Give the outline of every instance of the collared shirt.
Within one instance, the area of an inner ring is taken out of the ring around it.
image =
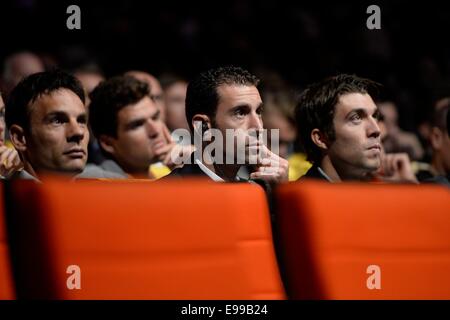
[[[195,159],[195,162],[204,173],[214,181],[219,182],[225,182],[225,180],[220,177],[215,173],[205,166],[199,159]]]
[[[321,175],[330,182],[332,183],[334,182],[323,170],[319,167],[317,167],[318,170]]]

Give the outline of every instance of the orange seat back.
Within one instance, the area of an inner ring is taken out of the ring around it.
[[[284,185],[277,189],[276,200],[278,207],[278,230],[283,268],[286,274],[288,296],[297,299],[450,299],[450,192],[444,187],[430,186],[343,184],[338,185],[313,181]]]
[[[3,184],[0,184],[0,300],[10,300],[15,298],[12,275],[11,264],[9,253],[9,248],[7,238],[7,234],[5,216],[4,188]]]
[[[85,181],[69,183],[51,179],[41,185],[33,184],[32,193],[21,193],[23,181],[17,181],[13,186],[17,204],[14,225],[18,236],[15,240],[18,248],[18,297],[69,299],[282,299],[284,295],[273,248],[270,220],[264,192],[258,186],[247,184],[222,184],[205,181],[181,181],[150,183],[141,183],[124,181],[106,182]],[[80,279],[81,289],[77,289],[75,279]],[[80,272],[69,268],[76,265]],[[81,274],[79,278],[72,277]]]

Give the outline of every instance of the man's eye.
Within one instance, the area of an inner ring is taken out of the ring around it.
[[[52,124],[58,125],[63,123],[62,119],[58,118],[52,118],[50,121],[51,125]]]
[[[137,122],[132,122],[132,123],[128,125],[128,129],[130,130],[134,130],[139,128],[144,125],[144,121],[135,121]]]
[[[350,119],[352,122],[356,122],[362,119],[360,115],[359,114],[356,114],[352,115]]]
[[[238,110],[235,110],[234,114],[239,117],[241,117],[245,116],[245,111],[241,109],[236,109]]]

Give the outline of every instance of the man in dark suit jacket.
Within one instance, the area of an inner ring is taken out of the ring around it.
[[[299,130],[298,135],[307,155],[308,160],[312,162],[313,166],[302,179],[313,178],[336,182],[348,180],[366,180],[371,179],[373,174],[377,172],[381,164],[381,152],[380,129],[378,125],[379,111],[371,96],[377,85],[368,79],[363,79],[353,75],[338,75],[309,86],[301,95],[296,110],[296,118]]]
[[[263,128],[261,115],[262,111],[262,101],[257,87],[259,80],[247,71],[237,67],[222,67],[203,72],[188,84],[186,99],[186,114],[191,132],[194,136],[194,145],[196,150],[186,162],[182,168],[175,169],[167,178],[171,178],[183,176],[202,175],[216,181],[241,181],[238,172],[244,167],[251,168],[249,179],[260,179],[269,183],[276,183],[288,180],[288,162],[269,150],[256,136]],[[251,132],[255,132],[255,136],[251,137]],[[232,129],[232,135],[228,134]]]

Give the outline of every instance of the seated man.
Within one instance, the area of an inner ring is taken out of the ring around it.
[[[171,141],[169,132],[161,118],[161,112],[151,98],[149,86],[145,83],[131,76],[119,76],[107,80],[99,84],[91,94],[90,115],[90,122],[92,130],[98,141],[106,160],[99,165],[89,165],[79,178],[100,178],[105,177],[105,173],[112,172],[116,174],[115,178],[154,178],[149,171],[149,165],[160,162],[172,169],[172,165],[170,153],[177,145]]]
[[[379,112],[373,100],[371,95],[376,86],[374,82],[351,75],[338,75],[309,86],[301,95],[296,110],[296,119],[299,130],[299,138],[306,151],[308,160],[313,163],[313,167],[300,179],[313,178],[327,180],[331,182],[336,182],[348,180],[370,180],[379,169],[381,165],[381,154],[382,150],[380,138],[380,129],[378,125]]]
[[[449,125],[450,111],[450,103],[447,102],[447,106],[439,108],[435,108],[435,110],[431,120],[431,131],[429,137],[430,144],[432,149],[432,157],[429,171],[427,175],[422,174],[420,178],[421,181],[431,183],[437,183],[450,186],[449,178],[450,176],[450,129]]]
[[[22,164],[19,156],[17,152],[14,148],[10,147],[5,144],[5,133],[6,129],[5,118],[5,107],[1,93],[0,94],[0,177],[7,178],[18,170],[22,168]]]
[[[202,73],[188,84],[186,102],[186,115],[191,132],[194,136],[194,145],[196,150],[188,163],[172,172],[169,176],[174,177],[193,175],[204,175],[215,181],[239,181],[238,172],[243,166],[248,166],[250,179],[260,179],[266,182],[279,182],[288,180],[288,162],[269,150],[257,137],[259,133],[263,128],[262,113],[262,101],[257,87],[259,80],[247,71],[237,67],[220,67]],[[200,145],[196,141],[201,140]]]
[[[11,92],[6,108],[6,121],[12,143],[19,153],[25,170],[17,173],[15,177],[38,180],[44,175],[50,173],[59,173],[74,176],[84,170],[87,158],[87,145],[89,138],[89,134],[87,126],[88,117],[86,108],[84,104],[85,98],[83,89],[79,81],[72,76],[60,71],[52,71],[33,74],[22,80]]]

